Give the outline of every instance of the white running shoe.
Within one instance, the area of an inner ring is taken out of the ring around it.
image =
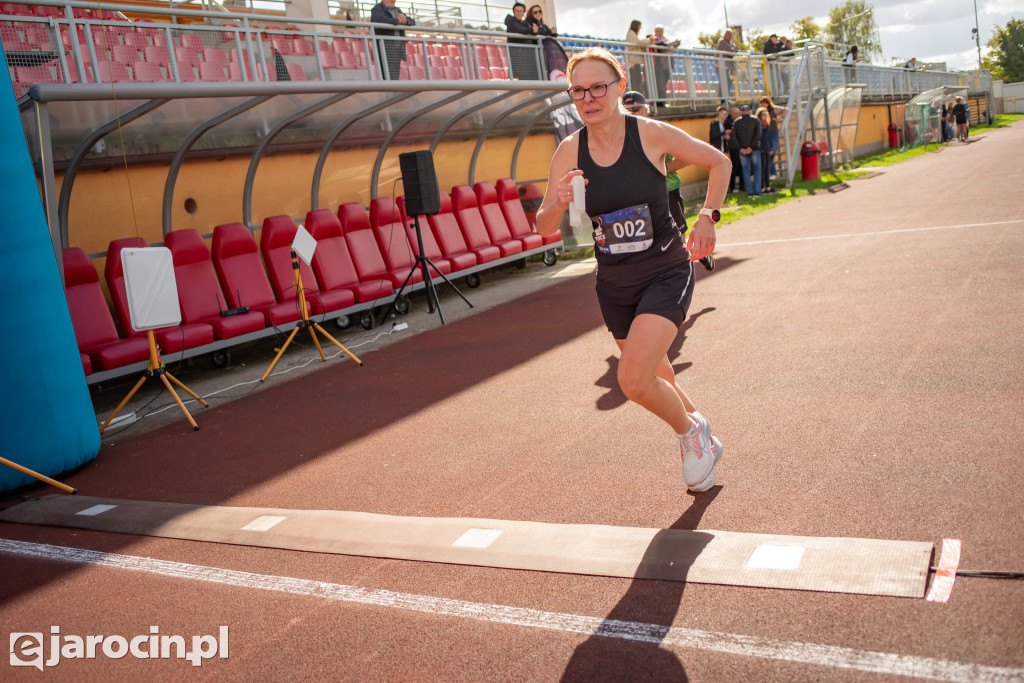
[[[718,440],[711,436],[709,423],[698,411],[690,415],[692,424],[687,433],[679,438],[679,448],[682,459],[683,477],[688,489],[694,492],[702,492],[711,488],[717,482],[713,470],[724,450]]]

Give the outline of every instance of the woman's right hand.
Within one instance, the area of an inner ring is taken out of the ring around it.
[[[583,175],[583,171],[579,169],[573,169],[559,180],[557,191],[557,198],[559,205],[565,208],[572,204],[573,198],[573,193],[572,178]],[[585,184],[590,182],[584,179]]]

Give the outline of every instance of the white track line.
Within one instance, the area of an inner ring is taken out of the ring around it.
[[[296,578],[268,575],[81,549],[0,539],[0,552],[51,560],[137,571],[177,578],[312,597],[518,626],[662,644],[671,646],[874,673],[970,683],[1024,680],[1024,669],[996,667],[798,642],[779,641],[757,637],[553,612],[349,586]]]
[[[942,226],[900,229],[831,235],[804,236],[800,237],[735,243],[719,243],[716,248],[772,244],[779,243],[848,238],[927,231],[961,229],[965,228],[997,226],[1024,222],[1024,219],[1014,219],[1014,220]]]

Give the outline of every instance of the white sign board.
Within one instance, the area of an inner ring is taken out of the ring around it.
[[[312,260],[316,246],[316,241],[308,231],[303,227],[305,226],[299,223],[293,243],[292,247],[296,253],[307,265],[311,265]]]
[[[164,247],[122,249],[121,256],[127,299],[132,327],[138,331],[161,328],[180,324],[181,318],[171,251]]]

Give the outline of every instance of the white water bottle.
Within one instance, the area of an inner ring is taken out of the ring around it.
[[[569,208],[569,218],[570,226],[578,228],[581,224],[581,218],[585,211],[585,182],[582,175],[578,175],[573,177],[571,182],[573,190],[573,198]]]

